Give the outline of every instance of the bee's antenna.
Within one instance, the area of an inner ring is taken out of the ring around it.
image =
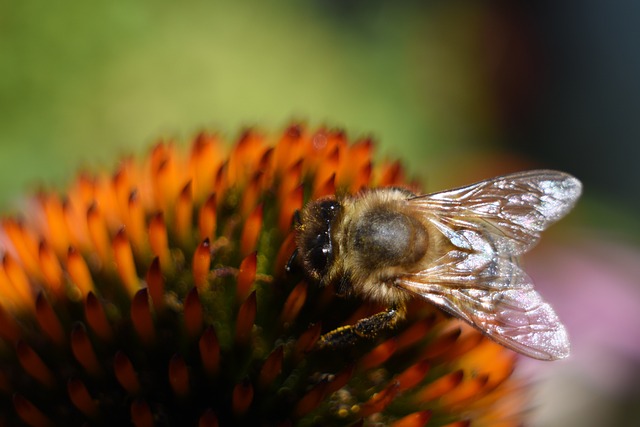
[[[293,266],[297,258],[299,252],[299,248],[296,248],[287,262],[285,266],[285,271],[288,275],[292,272]]]

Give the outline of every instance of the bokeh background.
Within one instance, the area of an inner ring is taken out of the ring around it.
[[[0,207],[5,213],[19,209],[21,195],[42,188],[61,188],[81,168],[113,167],[121,154],[144,154],[158,137],[186,140],[202,129],[215,129],[233,140],[246,125],[277,132],[292,120],[346,129],[350,137],[373,136],[383,156],[402,158],[411,174],[421,179],[429,192],[524,168],[547,167],[569,171],[584,181],[586,192],[576,212],[553,229],[525,262],[545,298],[555,306],[572,335],[573,355],[569,360],[551,363],[527,362],[524,368],[536,377],[533,426],[639,425],[640,377],[640,119],[640,2],[470,1],[292,0],[258,1],[127,1],[89,2],[78,0],[50,2],[0,0]]]

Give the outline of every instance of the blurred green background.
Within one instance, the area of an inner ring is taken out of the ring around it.
[[[68,183],[80,167],[111,167],[122,154],[143,153],[160,136],[186,140],[202,129],[218,130],[233,139],[244,126],[256,126],[269,131],[280,131],[291,119],[345,128],[350,136],[373,135],[383,156],[402,158],[411,173],[423,179],[429,191],[527,167],[552,167],[573,173],[585,182],[586,194],[572,223],[596,247],[601,240],[621,246],[630,259],[618,271],[638,263],[640,196],[640,121],[635,117],[640,109],[640,7],[631,1],[611,6],[590,0],[574,4],[553,2],[485,1],[278,0],[274,1],[127,1],[89,2],[77,0],[50,2],[0,0],[0,208],[11,209],[25,191]],[[598,400],[614,424],[633,423],[625,408],[638,397],[640,387],[627,384],[622,388],[594,393],[582,403]],[[556,407],[560,413],[547,415],[543,425],[603,425],[587,414],[578,415]],[[640,351],[629,356],[629,377],[637,379]]]

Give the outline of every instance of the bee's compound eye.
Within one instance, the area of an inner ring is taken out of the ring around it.
[[[301,250],[301,254],[304,266],[312,277],[324,276],[332,263],[334,258],[332,243],[332,235],[331,230],[340,213],[341,207],[340,203],[333,199],[322,199],[311,203],[305,208],[303,215],[303,225],[300,229],[297,239],[298,246]]]
[[[324,272],[332,257],[332,248],[330,244],[323,245],[319,245],[312,248],[308,253],[308,260],[312,268],[320,274],[324,273]]]

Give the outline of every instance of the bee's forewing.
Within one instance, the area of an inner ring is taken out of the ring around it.
[[[401,277],[397,285],[422,296],[435,304],[475,326],[492,338],[509,348],[534,358],[550,360],[566,357],[569,353],[569,343],[566,331],[553,310],[534,289],[530,279],[518,266],[517,256],[527,251],[539,240],[540,232],[566,214],[575,203],[581,192],[581,183],[566,173],[545,170],[527,172],[504,176],[457,189],[413,198],[408,201],[452,244],[452,248],[438,259],[434,260],[422,271]]]
[[[486,224],[484,234],[493,241],[496,251],[507,256],[519,255],[527,251],[536,244],[542,231],[568,213],[575,204],[582,191],[582,185],[575,177],[562,172],[546,170],[535,170],[495,178],[460,188],[412,198],[410,202],[437,225],[441,224],[448,228],[465,227],[469,222]]]

